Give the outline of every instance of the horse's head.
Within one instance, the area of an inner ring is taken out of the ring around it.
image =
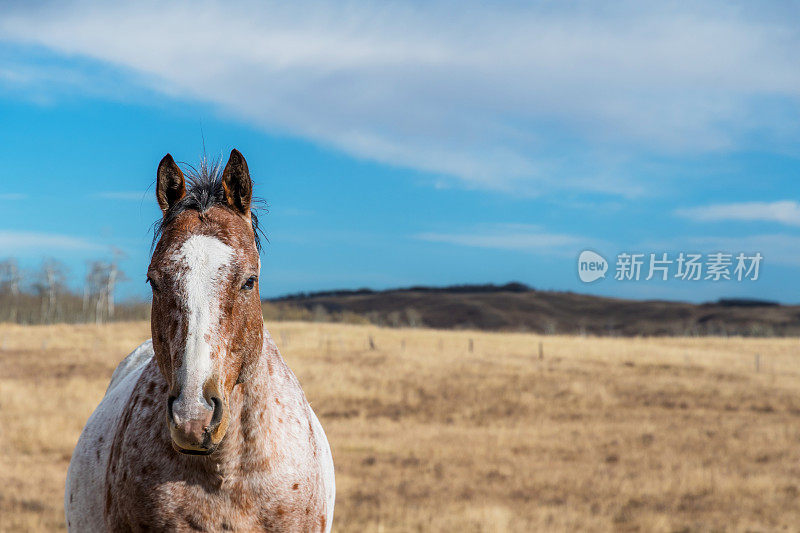
[[[158,239],[148,271],[148,279],[153,291],[151,323],[154,350],[158,365],[169,387],[169,395],[165,409],[174,449],[184,453],[210,454],[225,436],[229,420],[229,401],[235,385],[247,379],[249,369],[260,355],[263,335],[263,325],[258,286],[260,265],[255,214],[251,212],[252,184],[246,162],[238,151],[233,150],[222,174],[206,165],[187,181],[169,153],[159,164],[157,175],[157,198],[163,214],[156,233]]]

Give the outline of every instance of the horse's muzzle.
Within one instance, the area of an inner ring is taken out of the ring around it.
[[[174,448],[179,452],[191,454],[207,454],[212,452],[216,446],[212,441],[212,436],[219,426],[223,412],[223,404],[219,397],[211,396],[207,399],[203,397],[191,399],[184,398],[184,395],[170,396],[168,403],[168,423]]]

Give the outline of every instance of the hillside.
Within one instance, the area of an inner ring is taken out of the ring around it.
[[[287,304],[323,313],[353,313],[364,316],[374,323],[393,326],[411,325],[447,329],[474,328],[488,330],[526,331],[545,333],[611,335],[711,335],[790,336],[800,335],[800,306],[784,306],[771,302],[752,300],[722,300],[713,303],[695,304],[682,302],[625,300],[565,292],[539,291],[517,283],[502,286],[488,285],[457,286],[441,288],[419,287],[381,291],[362,290],[303,293],[272,299],[273,303]]]

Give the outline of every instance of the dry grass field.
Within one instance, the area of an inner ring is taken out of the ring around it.
[[[398,329],[361,326],[287,322],[269,324],[273,336],[302,383],[332,442],[338,484],[335,531],[374,531],[749,531],[800,530],[800,341],[796,339],[691,338],[620,339]],[[0,531],[63,530],[62,490],[70,454],[86,419],[99,401],[117,362],[149,335],[146,323],[123,323],[104,326],[0,326]],[[544,347],[544,360],[538,360],[538,342]]]

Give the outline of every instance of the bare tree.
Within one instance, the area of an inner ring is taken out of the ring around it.
[[[388,324],[392,327],[402,327],[402,318],[400,312],[395,310],[388,313],[387,318]]]
[[[117,283],[127,279],[124,273],[118,266],[118,260],[125,256],[122,252],[115,249],[114,258],[111,262],[97,261],[89,262],[84,290],[84,308],[87,313],[91,301],[94,305],[94,317],[97,324],[103,323],[105,320],[113,318],[115,311],[115,305],[114,296]]]
[[[422,315],[414,308],[409,307],[405,309],[405,312],[408,326],[413,327],[418,327],[422,326]]]
[[[107,307],[106,291],[108,286],[107,277],[108,279],[108,264],[102,261],[93,261],[88,264],[84,293],[85,306],[88,313],[90,303],[94,303],[94,316],[96,324],[102,324],[104,317],[104,311]]]
[[[107,312],[109,319],[113,318],[115,309],[114,305],[114,301],[116,283],[127,280],[127,278],[124,273],[118,268],[118,262],[126,257],[126,254],[121,250],[117,248],[113,248],[112,252],[113,256],[113,261],[109,264],[105,288],[107,307]]]
[[[19,305],[20,285],[21,277],[18,262],[14,259],[6,259],[0,263],[0,290],[7,299],[8,316],[1,318],[10,320],[12,322],[16,321]]]
[[[118,265],[124,254],[116,250],[110,260],[88,262],[84,287],[76,291],[71,290],[68,280],[69,269],[62,263],[53,259],[45,260],[29,271],[22,267],[15,258],[0,259],[0,322],[8,321],[23,324],[35,324],[59,322],[104,322],[116,315],[120,315],[133,319],[146,317],[149,306],[139,302],[120,303],[115,301],[114,295],[119,283],[128,279]]]
[[[62,263],[55,259],[51,258],[43,261],[40,271],[38,282],[34,285],[34,289],[38,292],[41,300],[41,314],[42,322],[47,323],[51,323],[58,318],[58,300],[59,296],[65,289],[67,268]]]

